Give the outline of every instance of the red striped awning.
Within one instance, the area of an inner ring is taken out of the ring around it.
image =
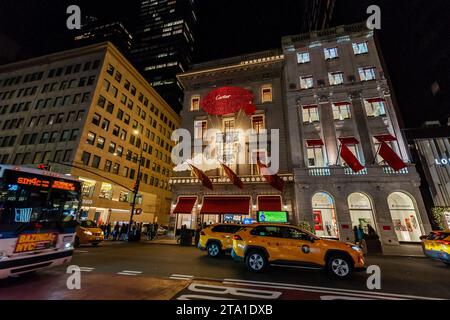
[[[316,108],[319,106],[317,105],[303,105],[302,108],[305,109],[309,109]]]
[[[197,200],[197,197],[179,197],[178,200],[177,204],[174,210],[173,211],[174,214],[191,214],[193,208]]]
[[[375,135],[374,138],[378,140],[380,142],[388,142],[395,141],[398,139],[390,134],[384,134],[382,135]]]
[[[333,105],[337,106],[341,106],[348,105],[351,103],[349,102],[334,102]]]
[[[239,214],[248,215],[250,210],[250,197],[236,197],[227,196],[223,197],[204,197],[203,202],[202,208],[200,214]]]
[[[342,138],[339,138],[340,141],[342,145],[354,145],[359,144],[359,141],[354,137],[346,137]]]
[[[282,205],[280,196],[259,196],[258,199],[258,210],[261,211],[281,211]]]
[[[366,99],[366,101],[370,103],[384,102],[387,101],[383,98],[378,98],[380,97],[376,98]]]
[[[307,147],[317,147],[322,146],[324,145],[324,141],[323,143],[322,139],[311,139],[306,141],[307,145]]]

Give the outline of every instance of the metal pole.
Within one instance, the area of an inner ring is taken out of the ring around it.
[[[138,169],[136,182],[136,186],[134,189],[134,193],[131,211],[129,224],[128,227],[128,233],[127,231],[128,237],[128,241],[130,241],[130,237],[131,229],[133,221],[133,217],[134,215],[137,197],[139,191],[141,175],[140,170],[141,172],[142,158],[142,154],[143,152],[141,147],[140,157],[138,160],[139,166],[138,164]]]

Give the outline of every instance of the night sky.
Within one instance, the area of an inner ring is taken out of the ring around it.
[[[417,98],[410,99],[409,91],[427,90],[424,86],[432,83],[433,76],[427,73],[433,68],[422,64],[410,49],[416,45],[413,41],[423,42],[425,31],[432,35],[433,31],[433,24],[447,23],[450,19],[448,0],[337,0],[332,26],[336,25],[360,22],[367,18],[366,9],[370,4],[379,4],[382,10],[382,28],[380,36],[383,52],[403,113],[406,124],[410,126],[420,125],[426,115],[416,106],[410,105],[417,102]],[[194,60],[198,62],[280,47],[282,36],[299,33],[301,29],[301,14],[305,0],[225,0],[199,0],[199,28],[197,38],[197,50]],[[0,0],[0,56],[6,56],[12,59],[19,59],[46,54],[70,47],[76,31],[69,31],[65,26],[67,16],[65,12],[68,5],[79,4],[83,15],[95,16],[105,21],[120,20],[133,33],[140,1],[136,0],[119,1],[101,0]],[[416,14],[420,16],[423,7],[424,13],[429,12],[440,15],[426,22],[424,27],[414,25]],[[448,43],[436,41],[433,50],[446,52],[448,58]],[[415,10],[406,14],[408,6],[415,6]],[[411,74],[411,70],[418,70],[415,74]],[[418,81],[425,78],[426,82]],[[415,112],[409,112],[412,107]]]

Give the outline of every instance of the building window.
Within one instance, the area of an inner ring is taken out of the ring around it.
[[[104,108],[106,102],[106,98],[101,95],[100,95],[97,102],[97,105],[101,107],[102,108]]]
[[[263,86],[261,90],[262,99],[262,103],[271,102],[272,102],[273,98],[272,93],[272,86],[270,85],[265,85],[267,86]]]
[[[304,106],[302,107],[302,111],[303,123],[306,124],[313,123],[317,123],[320,121],[319,114],[319,110],[317,105],[313,105],[309,106]]]
[[[307,147],[308,167],[312,168],[316,167],[320,168],[325,167],[325,163],[324,159],[323,148],[322,146],[310,146],[312,147]]]
[[[360,76],[360,80],[362,81],[366,81],[375,80],[376,78],[376,68],[374,67],[368,67],[366,68],[359,68],[358,71]]]
[[[91,153],[84,151],[83,151],[81,159],[81,162],[86,166],[88,165],[90,160],[91,154]]]
[[[91,145],[94,145],[96,137],[96,134],[92,132],[89,132],[87,136],[86,144],[87,143]]]
[[[41,137],[40,142],[40,144],[46,144],[48,142],[50,134],[48,133],[50,132],[44,132]]]
[[[101,117],[99,114],[95,113],[93,117],[92,122],[94,125],[98,126],[100,125]]]
[[[60,140],[60,142],[64,142],[68,141],[68,140],[70,136],[70,131],[68,130],[64,130],[62,133]]]
[[[300,88],[303,89],[308,89],[313,88],[314,84],[314,78],[311,76],[306,76],[304,77],[300,77]]]
[[[67,149],[69,150],[66,150],[64,154],[64,158],[63,161],[65,162],[69,162],[71,161],[72,153],[72,149]]]
[[[110,82],[108,80],[104,79],[103,84],[103,88],[107,93],[109,90],[110,86]]]
[[[114,72],[115,69],[113,65],[109,64],[108,64],[106,72],[110,75],[113,76]]]
[[[365,54],[368,53],[368,46],[367,42],[362,42],[358,43],[353,43],[353,50],[355,55]]]
[[[99,198],[110,200],[112,200],[113,191],[113,187],[112,184],[106,183],[102,183],[101,189],[100,191]]]
[[[110,160],[106,160],[104,168],[104,171],[109,172],[111,171],[112,163]]]
[[[334,199],[327,193],[323,192],[315,193],[312,199],[313,215],[313,219],[315,234],[320,237],[331,238],[339,238],[339,233],[337,225],[337,215],[336,215]]]
[[[108,131],[110,123],[110,121],[106,119],[103,119],[101,126],[102,129],[106,131]]]
[[[335,103],[332,105],[334,121],[335,120],[339,120],[350,119],[351,117],[350,108],[350,104],[348,103]]]
[[[331,86],[343,84],[344,82],[344,77],[342,72],[333,72],[328,74],[329,82]]]
[[[112,142],[111,141],[109,147],[108,152],[114,154],[116,150],[116,143]]]
[[[100,164],[101,158],[99,156],[95,155],[94,154],[93,160],[91,166],[94,168],[98,169]]]
[[[205,120],[201,120],[203,121],[195,121],[194,124],[194,139],[204,139],[207,129],[207,121]]]
[[[324,51],[325,58],[326,60],[330,60],[335,59],[339,57],[338,55],[338,51],[337,47],[332,47],[334,48],[325,48]]]
[[[71,141],[75,141],[78,137],[79,133],[79,129],[73,129],[71,133],[70,140]]]
[[[298,64],[303,64],[308,63],[312,60],[310,60],[310,56],[309,52],[299,52],[301,53],[297,53],[297,60]]]
[[[108,102],[106,109],[106,110],[108,113],[113,114],[114,110],[114,104],[110,102]]]
[[[386,116],[385,108],[385,104],[384,100],[380,99],[369,99],[364,101],[365,110],[366,110],[367,117],[375,117]]]
[[[100,136],[97,139],[97,147],[101,149],[103,149],[105,144],[105,138]]]
[[[198,111],[200,107],[200,96],[196,95],[196,96],[191,97],[191,111]]]
[[[262,115],[254,115],[256,116],[252,116],[252,130],[257,133],[261,132],[260,131],[265,129],[264,118],[264,116]]]

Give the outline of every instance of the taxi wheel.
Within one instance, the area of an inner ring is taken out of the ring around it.
[[[339,255],[334,255],[329,258],[327,266],[328,272],[332,275],[336,277],[341,279],[345,279],[349,278],[352,274],[353,270],[353,265],[349,259],[346,256],[337,254]]]
[[[78,248],[80,245],[80,241],[79,237],[76,236],[75,239],[74,243],[74,247]]]
[[[266,256],[262,253],[258,251],[252,251],[245,256],[245,263],[248,269],[253,272],[260,272],[264,271],[267,267],[268,264]]]
[[[220,253],[221,249],[220,250],[220,245],[216,242],[209,242],[207,246],[207,252],[210,257],[218,257]]]

